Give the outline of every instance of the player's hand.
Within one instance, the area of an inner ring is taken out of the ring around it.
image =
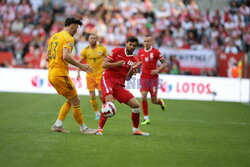
[[[137,69],[133,69],[133,73],[132,71],[133,75],[136,75],[139,70]]]
[[[88,73],[92,73],[93,71],[93,70],[90,66],[89,64],[82,64],[80,68],[82,70]]]
[[[152,75],[156,75],[160,73],[159,72],[158,70],[152,70],[151,73]]]
[[[126,63],[125,62],[124,60],[121,60],[116,62],[117,64],[117,66],[122,66]]]
[[[143,62],[138,62],[134,65],[130,67],[133,69],[138,69],[142,63]]]

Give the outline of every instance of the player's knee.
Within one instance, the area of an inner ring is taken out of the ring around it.
[[[142,97],[142,101],[147,101],[147,97]]]
[[[91,91],[90,92],[90,97],[93,98],[94,97],[95,99],[96,95],[95,97],[95,92]]]
[[[76,96],[71,99],[70,100],[70,101],[73,106],[80,105],[80,98],[77,96]]]
[[[140,106],[138,102],[133,102],[135,103],[132,103],[130,107],[133,109],[141,108],[140,107]]]
[[[92,100],[95,100],[97,98],[94,96],[90,96],[91,101]]]
[[[133,109],[138,108],[140,108],[140,106],[138,102],[135,98],[133,98],[129,100],[126,104]]]
[[[108,101],[114,102],[114,98],[113,95],[109,95],[105,96],[105,102],[110,102]]]

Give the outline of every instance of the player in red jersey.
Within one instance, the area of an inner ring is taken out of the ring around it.
[[[152,37],[150,36],[145,36],[144,39],[144,48],[141,48],[138,53],[138,58],[140,62],[141,60],[142,66],[142,72],[140,78],[140,89],[142,100],[142,107],[144,115],[144,121],[140,124],[150,124],[150,122],[148,114],[148,110],[147,95],[149,91],[151,95],[151,100],[153,104],[157,104],[161,106],[162,111],[166,111],[166,107],[163,100],[157,98],[158,82],[158,75],[160,71],[167,67],[167,64],[165,60],[161,55],[160,51],[157,49],[152,47]],[[157,69],[157,62],[160,60],[161,64]]]
[[[132,134],[137,135],[147,136],[150,134],[139,130],[140,114],[140,106],[138,102],[134,96],[130,92],[124,88],[125,86],[125,80],[129,80],[136,71],[140,64],[137,59],[133,54],[133,52],[136,48],[138,44],[138,39],[135,37],[128,37],[125,48],[114,48],[109,56],[104,60],[103,67],[106,68],[103,74],[101,82],[101,87],[103,94],[102,99],[103,103],[109,102],[113,103],[116,98],[120,103],[124,103],[131,107],[132,112],[131,117],[133,124]],[[107,119],[102,112],[99,124],[97,135],[103,135],[103,128]]]

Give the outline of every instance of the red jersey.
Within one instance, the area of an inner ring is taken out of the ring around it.
[[[126,48],[114,48],[111,53],[111,54],[107,56],[107,57],[113,61],[110,62],[117,62],[121,60],[122,60],[126,63],[123,64],[123,66],[118,66],[110,68],[106,68],[103,75],[106,79],[110,80],[111,79],[118,84],[120,84],[124,86],[127,74],[130,69],[130,67],[134,65],[138,60],[137,59],[134,55],[127,55],[126,52]]]
[[[138,58],[142,63],[142,72],[141,77],[144,78],[158,78],[158,75],[153,75],[152,76],[151,71],[157,69],[157,61],[162,58],[160,51],[158,49],[151,47],[151,49],[147,51],[143,48],[141,48],[138,52]]]

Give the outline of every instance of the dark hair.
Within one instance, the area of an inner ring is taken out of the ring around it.
[[[139,43],[138,38],[134,37],[135,36],[131,36],[127,38],[126,42],[137,42],[138,45]]]
[[[148,34],[144,36],[145,38],[150,37],[152,38],[153,37],[149,34]]]
[[[81,21],[72,17],[70,17],[66,19],[64,24],[65,26],[66,27],[72,25],[70,24],[74,24],[83,25]]]

